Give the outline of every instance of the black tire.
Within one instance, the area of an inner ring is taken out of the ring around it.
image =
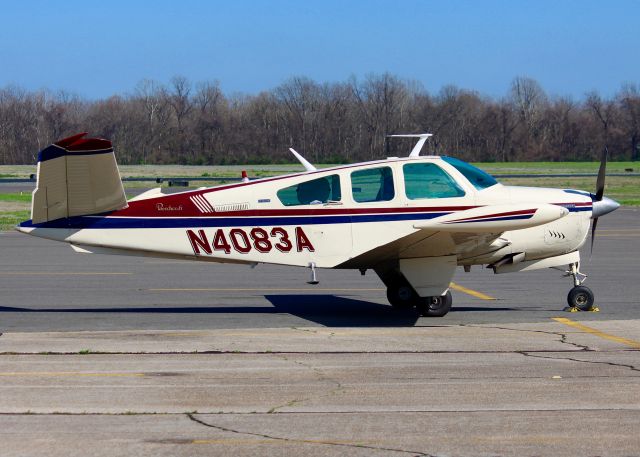
[[[450,311],[452,304],[452,296],[450,291],[449,291],[443,296],[428,297],[420,298],[422,302],[418,308],[421,315],[427,317],[441,317],[445,315]]]
[[[399,282],[387,288],[387,298],[390,304],[397,310],[406,310],[415,306],[420,299],[412,287],[406,282]]]
[[[582,311],[588,311],[592,309],[594,304],[594,295],[592,291],[587,287],[583,286],[574,286],[570,291],[567,298],[568,303],[570,307],[574,307],[579,309]]]

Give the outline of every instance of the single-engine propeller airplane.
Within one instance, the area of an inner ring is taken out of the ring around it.
[[[444,316],[453,305],[449,285],[457,266],[488,265],[496,274],[549,268],[563,269],[574,281],[567,300],[572,309],[589,310],[594,306],[594,293],[582,284],[586,276],[580,272],[580,248],[585,242],[591,225],[592,249],[598,218],[618,208],[620,204],[604,196],[606,153],[601,160],[595,194],[574,190],[504,186],[482,170],[453,157],[419,155],[430,134],[392,135],[419,139],[408,157],[397,157],[318,170],[295,151],[291,150],[305,168],[304,172],[170,194],[155,188],[127,201],[111,143],[106,139],[89,138],[83,133],[59,141],[42,150],[38,155],[37,185],[32,198],[31,220],[23,222],[16,228],[23,233],[69,243],[76,252],[148,256],[248,264],[266,263],[311,268],[311,284],[317,283],[316,268],[374,270],[386,286],[389,303],[398,308],[416,307],[423,316]]]

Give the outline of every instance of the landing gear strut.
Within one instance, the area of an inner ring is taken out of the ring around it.
[[[594,293],[587,287],[581,284],[586,280],[587,276],[579,272],[579,263],[574,263],[570,265],[570,270],[566,272],[568,276],[573,276],[574,286],[570,291],[567,298],[567,301],[571,311],[577,310],[584,311],[597,311],[598,309],[594,307]]]

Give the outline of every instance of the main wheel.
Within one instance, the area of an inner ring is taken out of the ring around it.
[[[450,311],[452,304],[452,296],[449,290],[446,294],[441,296],[425,297],[421,299],[422,303],[419,305],[418,310],[422,316],[431,317],[441,317],[445,315]]]
[[[398,282],[400,283],[394,284],[387,288],[387,296],[388,300],[393,307],[399,310],[404,310],[409,309],[416,305],[420,297],[416,293],[412,287],[406,282]]]
[[[592,309],[594,304],[594,295],[592,291],[587,287],[583,286],[574,286],[570,291],[567,298],[568,303],[570,307],[574,307],[579,309],[582,311],[588,311]]]

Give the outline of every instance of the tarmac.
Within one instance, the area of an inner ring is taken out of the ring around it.
[[[563,312],[571,281],[556,270],[500,275],[478,268],[456,274],[453,287],[454,307],[445,318],[422,318],[411,312],[396,312],[386,303],[383,286],[373,273],[320,270],[318,286],[307,286],[308,270],[261,265],[254,269],[242,266],[75,254],[68,246],[15,233],[0,233],[0,447],[3,456],[222,455],[427,455],[434,456],[525,455],[640,456],[640,282],[636,264],[640,253],[640,210],[623,208],[600,220],[592,261],[584,251],[582,266],[601,312]]]

